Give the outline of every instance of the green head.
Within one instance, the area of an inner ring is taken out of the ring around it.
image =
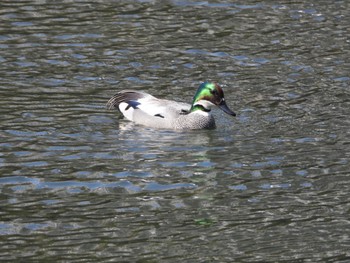
[[[209,82],[203,82],[199,87],[193,99],[192,106],[190,110],[190,112],[194,112],[195,111],[200,110],[208,112],[211,110],[211,106],[214,105],[218,106],[221,109],[226,113],[233,116],[237,116],[234,112],[230,110],[226,104],[224,97],[224,94],[222,89],[218,84]]]

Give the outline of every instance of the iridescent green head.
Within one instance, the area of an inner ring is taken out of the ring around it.
[[[237,116],[234,112],[230,110],[226,104],[224,97],[224,93],[222,89],[218,84],[209,82],[203,82],[199,87],[193,99],[192,106],[190,112],[195,112],[193,111],[201,110],[207,112],[211,111],[211,106],[214,105],[218,106],[221,109],[226,113],[233,116]]]

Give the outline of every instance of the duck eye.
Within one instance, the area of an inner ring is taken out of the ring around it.
[[[218,94],[217,90],[215,89],[210,92],[215,96],[219,95]]]

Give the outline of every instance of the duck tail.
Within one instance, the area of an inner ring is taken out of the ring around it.
[[[144,97],[146,95],[142,93],[135,91],[121,91],[112,96],[109,100],[106,105],[107,107],[107,109],[111,109],[118,108],[119,110],[119,105],[124,102],[128,104],[129,104],[133,101],[137,101],[139,99]]]
[[[107,109],[112,110],[110,109],[118,108],[118,107],[120,103],[125,101],[125,99],[123,93],[117,93],[111,97],[108,101],[106,105]]]

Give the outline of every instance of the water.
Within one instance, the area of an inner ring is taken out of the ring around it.
[[[0,126],[0,257],[1,261],[28,262],[91,262],[277,262],[346,262],[350,260],[349,179],[349,56],[348,1],[308,1],[273,3],[269,1],[232,2],[220,1],[174,1],[52,2],[2,1],[0,5]],[[105,103],[118,90],[129,88],[146,91],[160,97],[190,102],[198,85],[204,80],[213,80],[223,85],[229,107],[239,115],[234,118],[215,110],[218,129],[209,131],[181,132],[155,130],[136,126],[120,118],[117,112],[105,110]]]

